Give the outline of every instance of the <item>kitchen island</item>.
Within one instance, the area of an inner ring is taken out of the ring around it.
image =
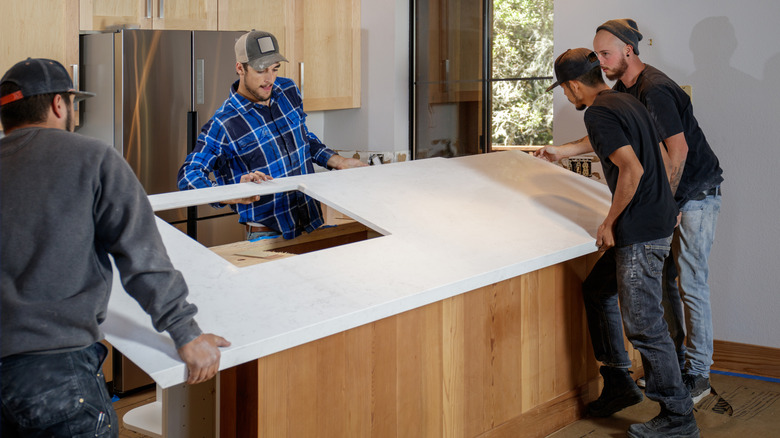
[[[595,259],[595,234],[609,207],[610,193],[604,185],[517,151],[509,151],[450,159],[437,158],[279,179],[259,184],[246,184],[149,196],[155,211],[299,189],[378,233],[381,237],[239,268],[159,219],[158,225],[174,265],[182,272],[190,287],[190,300],[199,307],[197,319],[203,330],[225,336],[233,345],[223,350],[214,425],[196,426],[193,417],[174,407],[185,388],[185,369],[167,336],[155,332],[139,306],[115,283],[104,328],[108,341],[150,375],[160,387],[158,401],[164,409],[162,435],[188,436],[192,429],[216,427],[222,436],[355,436],[463,436],[542,436],[579,418],[583,398],[595,398],[597,366],[591,355],[579,285]]]

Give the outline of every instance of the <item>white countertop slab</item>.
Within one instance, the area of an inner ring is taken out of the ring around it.
[[[222,351],[221,370],[258,358],[595,251],[595,232],[608,211],[611,196],[606,186],[521,152],[512,151],[450,159],[436,158],[279,179],[259,184],[252,183],[149,196],[155,211],[297,189],[385,235],[377,238],[243,268],[234,266],[158,218],[158,226],[175,267],[182,272],[190,288],[190,301],[199,306],[197,320],[204,332],[218,333],[233,343]],[[115,280],[107,319],[103,326],[108,341],[165,388],[185,381],[186,370],[167,335],[154,332],[149,318]]]

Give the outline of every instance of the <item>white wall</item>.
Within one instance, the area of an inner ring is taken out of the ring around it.
[[[780,2],[760,0],[691,0],[681,2],[677,0],[600,0],[596,2],[584,2],[580,0],[555,0],[555,56],[572,47],[591,47],[596,27],[608,19],[629,17],[635,19],[644,37],[639,46],[641,59],[665,72],[681,85],[691,85],[695,114],[724,170],[723,203],[710,262],[710,277],[715,339],[780,348],[780,188],[780,150],[777,143],[780,136],[780,30],[777,21],[780,16]],[[582,118],[567,101],[560,89],[556,89],[554,100],[555,121],[554,132],[556,145],[585,135]]]
[[[409,52],[409,0],[361,0],[361,107],[357,109],[327,111],[309,114],[310,129],[318,135],[325,144],[334,149],[343,150],[408,152]]]

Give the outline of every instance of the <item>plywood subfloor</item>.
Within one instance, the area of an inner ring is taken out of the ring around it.
[[[702,436],[707,438],[762,437],[776,437],[780,428],[780,383],[776,383],[741,377],[711,374],[711,385],[718,394],[707,396],[697,404],[695,414]],[[608,418],[595,419],[587,418],[576,422],[559,431],[548,436],[548,438],[605,438],[624,437],[628,428],[631,424],[647,421],[657,415],[660,409],[658,403],[645,399],[642,403],[628,408]]]

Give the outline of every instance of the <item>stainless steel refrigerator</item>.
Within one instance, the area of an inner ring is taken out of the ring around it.
[[[191,151],[201,127],[214,113],[229,95],[229,88],[236,79],[234,45],[241,32],[163,30],[123,30],[112,33],[80,35],[81,68],[80,73],[80,88],[96,93],[95,97],[80,103],[80,125],[76,132],[101,139],[114,146],[127,160],[148,194],[177,191],[177,173],[187,154]],[[207,205],[194,208],[157,212],[158,216],[185,232],[206,246],[211,246],[243,240],[245,231],[229,208],[215,209]],[[113,393],[124,394],[153,383],[150,377],[117,351],[113,349]]]
[[[214,113],[229,95],[229,88],[236,79],[234,43],[243,32],[219,31],[154,30],[125,29],[112,33],[80,35],[81,70],[80,83],[82,89],[95,92],[96,96],[80,104],[80,126],[76,132],[102,139],[119,150],[133,169],[148,194],[177,191],[177,173],[187,154],[191,151],[201,127]],[[159,216],[207,246],[234,242],[244,239],[244,231],[229,208],[215,209],[209,206],[158,212]]]

